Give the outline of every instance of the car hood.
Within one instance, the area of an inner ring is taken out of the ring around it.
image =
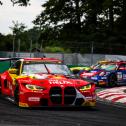
[[[31,74],[29,75],[24,75],[20,76],[17,78],[21,83],[32,84],[36,84],[41,86],[42,85],[47,87],[52,86],[81,86],[89,84],[90,82],[79,79],[74,79],[64,75],[59,75],[55,74],[57,75],[49,74]]]

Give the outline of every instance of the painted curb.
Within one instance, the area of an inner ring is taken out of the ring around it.
[[[126,107],[126,86],[121,86],[123,87],[117,87],[105,89],[102,90],[97,92],[96,95],[97,95],[97,99],[99,102],[103,102],[104,100],[105,103],[109,103],[110,105],[110,103],[114,105],[118,105],[119,106],[120,105],[124,107]]]

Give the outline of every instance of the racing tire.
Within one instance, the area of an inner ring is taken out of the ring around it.
[[[111,74],[108,79],[108,85],[109,87],[113,87],[117,85],[117,78],[115,74]]]
[[[18,107],[19,105],[19,87],[17,85],[14,92],[14,102],[15,102]]]
[[[1,80],[1,76],[0,79],[0,95],[1,93],[1,85],[2,87]]]

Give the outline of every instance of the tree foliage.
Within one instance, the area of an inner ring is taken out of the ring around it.
[[[103,43],[108,43],[108,48],[113,48],[109,45],[113,45],[115,43],[123,44],[126,40],[126,28],[125,24],[126,18],[126,1],[124,0],[49,0],[44,4],[41,6],[44,8],[44,12],[43,10],[40,15],[38,15],[34,21],[34,24],[40,26],[42,28],[46,26],[51,27],[57,27],[58,31],[58,39],[62,46],[62,41],[66,41],[63,45],[64,47],[71,48],[71,45],[74,46],[72,43],[75,42],[79,42],[75,44],[75,48],[77,44],[80,48],[86,45],[87,41],[89,43],[93,41],[97,44],[96,45]],[[85,49],[79,49],[78,51],[85,51]],[[98,46],[96,48],[97,50],[101,51]],[[67,45],[67,41],[72,44]],[[48,38],[50,37],[49,33],[48,35],[47,34]],[[105,51],[103,47],[103,52]]]
[[[12,5],[18,4],[20,6],[27,6],[28,5],[30,0],[9,0],[14,4]],[[3,0],[0,0],[0,5],[2,5],[4,3]]]
[[[26,43],[31,40],[34,44],[34,46],[37,41],[39,47],[41,46],[44,48],[51,46],[54,47],[61,47],[67,50],[67,49],[72,51],[73,52],[79,52],[83,53],[92,51],[91,50],[92,42],[94,43],[93,48],[94,46],[94,52],[96,53],[126,53],[120,48],[126,49],[125,45],[124,44],[126,40],[126,23],[125,25],[126,17],[126,1],[124,0],[47,0],[42,6],[42,12],[37,16],[33,22],[35,26],[31,29],[27,31],[23,31],[22,35],[25,34],[25,39],[27,38],[28,39]],[[26,5],[28,4],[29,0],[25,0],[25,2],[23,2],[23,0],[12,0],[15,4],[19,4],[22,2]],[[121,49],[121,51],[120,52],[116,51],[118,50]]]

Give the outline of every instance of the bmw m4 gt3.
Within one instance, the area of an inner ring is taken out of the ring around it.
[[[49,107],[58,106],[62,106],[60,107],[67,106],[95,106],[96,100],[95,88],[95,84],[81,79],[76,78],[71,72],[67,66],[67,65],[63,64],[60,60],[52,58],[24,58],[17,60],[7,71],[3,72],[0,76],[0,80],[1,94],[7,99],[12,101],[18,105],[20,107],[36,107],[51,106]]]

